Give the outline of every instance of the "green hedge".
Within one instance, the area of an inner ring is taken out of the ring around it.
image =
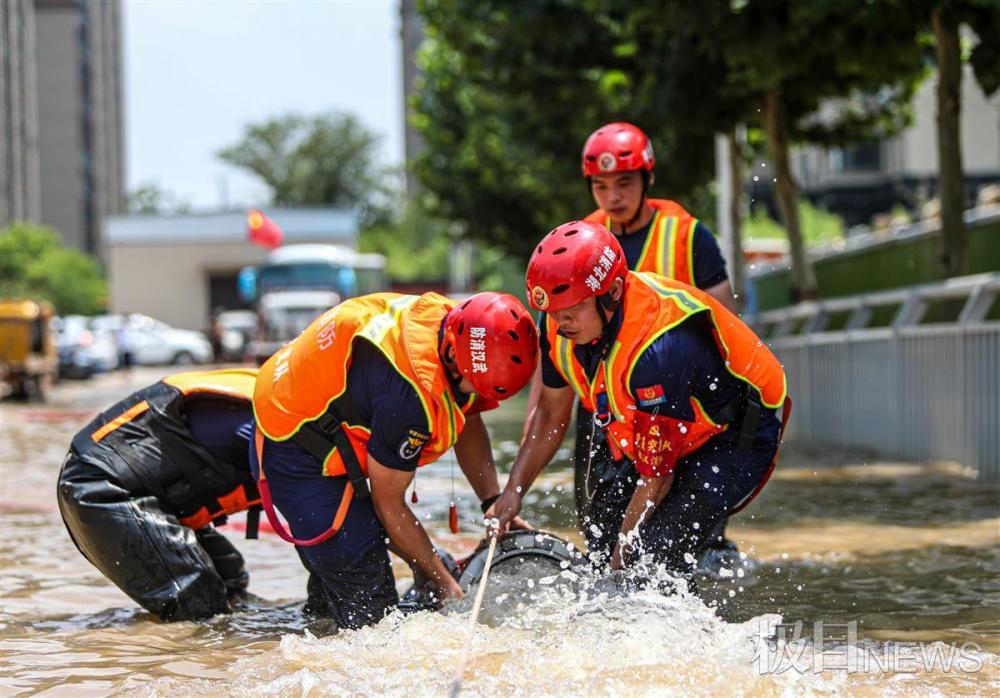
[[[898,240],[888,240],[863,248],[829,256],[814,262],[820,298],[833,298],[942,280],[944,276],[939,262],[940,250],[940,236],[938,230]],[[968,225],[968,248],[969,274],[1000,270],[1000,218],[995,217]],[[767,272],[753,277],[759,310],[763,311],[788,306],[790,302],[790,272],[787,268]]]

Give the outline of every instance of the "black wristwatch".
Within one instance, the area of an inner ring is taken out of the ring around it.
[[[491,506],[498,500],[501,495],[497,494],[486,498],[486,499],[481,502],[481,509],[484,514],[488,511]]]

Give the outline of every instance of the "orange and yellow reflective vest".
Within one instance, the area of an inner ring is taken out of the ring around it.
[[[551,359],[559,372],[572,387],[588,411],[596,413],[601,394],[606,394],[611,421],[606,428],[608,439],[631,459],[635,458],[635,435],[634,419],[637,409],[637,400],[629,386],[632,373],[643,352],[661,335],[696,314],[706,313],[711,323],[713,337],[728,371],[756,391],[763,406],[776,409],[784,404],[786,397],[786,383],[784,371],[777,359],[751,329],[713,297],[699,289],[647,272],[629,272],[625,283],[621,326],[605,360],[598,367],[591,381],[573,351],[573,343],[557,334],[558,325],[547,317],[546,327]],[[678,459],[699,449],[708,439],[725,431],[727,424],[715,424],[697,399],[692,396],[691,401],[696,421],[688,427]]]
[[[646,199],[655,210],[648,234],[639,259],[632,271],[651,272],[693,286],[695,285],[693,255],[695,230],[698,220],[692,216],[679,204],[671,200],[659,199]],[[610,216],[600,208],[587,216],[584,221],[600,223],[611,229]]]
[[[463,428],[474,398],[459,408],[439,356],[438,335],[442,321],[456,303],[435,293],[418,296],[389,293],[377,293],[347,300],[320,316],[298,337],[268,360],[261,368],[253,399],[258,431],[272,441],[284,441],[292,438],[306,423],[319,419],[347,389],[347,376],[355,340],[367,341],[379,349],[396,369],[414,388],[423,406],[431,436],[424,445],[418,463],[424,465],[441,457],[456,441]],[[346,423],[342,424],[363,470],[367,473],[366,456],[370,430],[367,425]],[[324,472],[332,476],[345,475],[346,467],[336,448],[331,448],[324,463]]]
[[[149,491],[158,493],[183,525],[198,529],[224,517],[260,505],[260,498],[250,473],[248,462],[221,463],[191,437],[182,411],[184,402],[197,396],[210,396],[236,406],[249,408],[258,370],[248,368],[190,372],[172,375],[131,395],[97,417],[74,438],[73,447],[80,457],[101,463],[103,468],[128,464],[128,477],[138,477]],[[202,477],[193,478],[187,474],[210,469],[215,485],[206,490]],[[189,486],[181,488],[168,487],[177,478],[184,479]],[[101,452],[108,450],[115,452],[118,456],[109,461]],[[170,422],[170,428],[163,428],[163,422]]]

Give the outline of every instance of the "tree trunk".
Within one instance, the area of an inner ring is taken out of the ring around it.
[[[770,156],[775,177],[774,190],[783,224],[790,244],[792,283],[792,302],[815,299],[817,295],[817,286],[814,272],[807,258],[801,228],[798,205],[798,188],[792,172],[789,160],[789,148],[786,116],[779,88],[773,88],[764,94],[763,109],[764,122]]]
[[[732,262],[731,279],[736,301],[736,306],[739,311],[743,311],[746,307],[746,275],[742,245],[741,232],[741,218],[744,181],[743,177],[744,161],[742,143],[737,126],[728,136],[729,142],[730,195],[728,215],[730,219],[732,251]]]
[[[939,164],[939,194],[941,209],[942,235],[942,251],[941,260],[946,278],[961,275],[967,272],[967,249],[963,213],[965,205],[965,189],[960,130],[962,66],[958,21],[939,7],[933,10],[931,16],[936,46],[936,54],[939,77],[937,87],[937,132]]]

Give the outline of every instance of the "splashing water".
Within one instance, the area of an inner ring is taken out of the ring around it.
[[[915,464],[872,463],[849,454],[838,464],[824,454],[788,451],[763,495],[730,525],[729,534],[746,554],[731,557],[710,576],[698,577],[699,594],[620,590],[619,580],[545,562],[499,564],[491,576],[463,688],[463,695],[856,695],[997,694],[1000,689],[1000,543],[997,488],[966,479],[961,472]],[[268,535],[251,542],[223,529],[246,556],[252,591],[263,599],[245,611],[196,623],[159,624],[104,579],[79,554],[66,535],[53,498],[55,476],[69,440],[93,409],[109,404],[124,391],[117,378],[58,388],[56,399],[70,389],[65,419],[33,419],[34,406],[0,406],[0,566],[1,694],[203,696],[446,695],[465,639],[471,596],[441,613],[393,614],[374,627],[322,637],[323,625],[304,618],[294,601],[304,596],[305,575],[292,547]],[[882,671],[870,660],[856,674],[827,669],[842,661],[845,644],[816,644],[813,626],[821,621],[858,623],[857,649],[882,660],[903,641],[921,645],[916,652],[945,653],[953,644],[977,643],[947,668]],[[468,489],[456,491],[462,534],[448,532],[449,467],[421,469],[419,514],[435,541],[457,554],[471,550],[483,534],[477,498]],[[524,498],[526,519],[573,539],[572,474],[565,449]],[[501,464],[516,454],[524,405],[515,404],[489,421]],[[765,666],[775,651],[795,656],[798,667],[826,663],[823,672]],[[804,621],[799,641],[778,638],[774,628],[781,622]],[[409,585],[404,567],[395,565],[401,591]],[[157,377],[136,377],[134,388]]]

